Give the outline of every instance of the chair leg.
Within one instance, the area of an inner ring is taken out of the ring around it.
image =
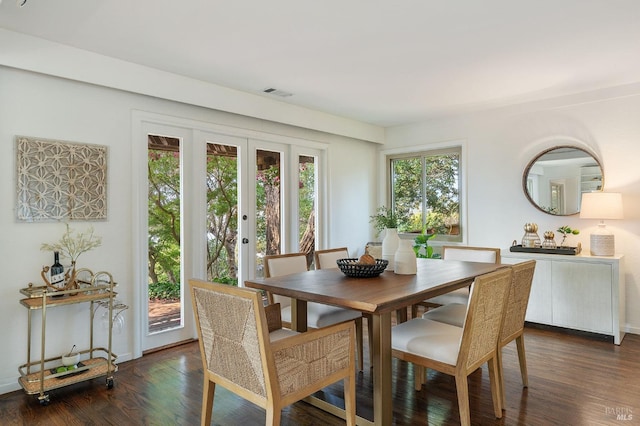
[[[502,418],[502,398],[500,390],[500,382],[498,362],[497,357],[492,357],[488,362],[488,366],[490,382],[494,411],[496,418]]]
[[[528,387],[528,377],[526,361],[526,357],[524,341],[524,335],[521,335],[516,338],[516,342],[519,362],[520,366],[523,387]]]
[[[370,368],[374,367],[373,366],[373,320],[371,315],[369,314],[365,314],[364,316],[367,320],[368,341],[369,351],[369,356]]]
[[[411,317],[412,319],[417,317],[418,313],[418,306],[419,305],[415,304],[411,306]]]
[[[265,426],[279,426],[281,421],[281,409],[277,407],[274,407],[273,403],[269,403],[266,408],[266,415]]]
[[[344,379],[344,389],[345,411],[346,422],[347,426],[356,426],[356,401],[355,378],[355,374],[353,371],[350,375]]]
[[[426,368],[421,365],[415,364],[413,364],[414,368],[414,388],[417,392],[421,390],[422,386],[426,381],[425,379],[426,375]]]
[[[498,389],[498,393],[500,398],[503,410],[507,409],[506,408],[506,394],[504,380],[504,376],[502,354],[502,348],[499,344],[497,351],[496,357],[497,363]]]
[[[358,367],[359,371],[363,371],[363,321],[362,317],[355,319],[356,333]]]
[[[465,373],[460,373],[455,376],[456,387],[458,400],[459,409],[459,413],[461,426],[470,426],[470,411],[467,376],[463,374]]]
[[[205,369],[204,376],[205,374],[203,389],[202,409],[201,416],[201,426],[210,426],[212,419],[212,413],[215,390],[215,383],[209,380],[208,374]]]

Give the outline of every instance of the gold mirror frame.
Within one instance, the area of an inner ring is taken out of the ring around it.
[[[586,149],[570,145],[560,145],[548,149],[540,153],[530,161],[523,173],[522,185],[524,194],[531,204],[539,210],[545,213],[556,216],[570,216],[580,212],[581,193],[587,192],[602,191],[604,184],[604,172],[601,164],[595,155]],[[540,173],[533,173],[545,169],[552,169],[555,174],[551,177]],[[543,197],[547,202],[539,202]]]

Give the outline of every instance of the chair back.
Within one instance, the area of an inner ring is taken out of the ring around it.
[[[488,263],[500,263],[500,248],[463,246],[442,246],[442,258],[445,260],[455,260]]]
[[[349,256],[348,250],[345,246],[340,248],[336,248],[323,250],[316,250],[314,254],[315,261],[315,265],[316,269],[323,269],[338,268],[336,261],[339,259],[348,258]]]
[[[502,329],[500,340],[501,347],[505,345],[523,333],[525,319],[532,283],[536,262],[535,260],[530,260],[512,266],[513,275],[509,293],[509,299]]]
[[[231,390],[255,401],[270,397],[270,386],[278,386],[270,383],[266,375],[267,367],[265,344],[269,339],[261,294],[258,290],[190,279],[189,284],[191,288],[193,309],[198,330],[199,342],[204,369],[213,375],[218,383],[223,383]]]
[[[500,334],[512,279],[512,268],[504,268],[494,272],[482,275],[476,278],[472,287],[463,330],[457,366],[468,372],[473,371],[495,355],[498,341]]]
[[[288,253],[290,254],[268,255],[264,257],[264,272],[265,278],[282,276],[307,271],[307,259],[305,253]],[[291,299],[288,297],[276,295],[271,295],[272,303],[280,303],[281,307],[283,308],[291,305]]]

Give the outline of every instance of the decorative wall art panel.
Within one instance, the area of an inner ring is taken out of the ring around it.
[[[17,163],[17,220],[26,222],[72,220],[103,220],[107,218],[107,147],[103,146],[17,136],[16,141]]]

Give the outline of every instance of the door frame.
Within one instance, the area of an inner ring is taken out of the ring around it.
[[[285,164],[291,164],[283,172],[289,177],[283,189],[291,196],[283,199],[296,199],[298,188],[293,183],[297,161],[291,161],[299,153],[310,152],[319,158],[316,229],[316,240],[319,248],[327,238],[327,230],[322,218],[327,217],[328,181],[328,144],[307,139],[252,130],[137,110],[132,110],[132,117],[132,200],[132,282],[133,306],[138,307],[132,311],[133,358],[141,358],[148,329],[147,292],[148,273],[147,268],[148,254],[147,231],[148,227],[147,136],[150,132],[181,137],[184,151],[180,161],[190,161],[192,170],[184,175],[182,185],[201,186],[203,190],[189,200],[181,200],[194,206],[186,220],[181,221],[182,235],[201,235],[201,238],[189,238],[186,244],[182,241],[181,283],[187,284],[189,278],[206,278],[205,252],[206,242],[204,225],[206,213],[206,187],[203,178],[201,183],[193,180],[206,172],[206,151],[200,152],[199,147],[205,148],[206,135],[211,134],[234,138],[246,138],[249,142],[247,156],[255,155],[251,148],[256,146],[267,149],[271,146],[283,145]],[[286,251],[297,249],[297,241],[291,237],[295,224],[291,224],[292,216],[285,216],[294,210],[297,218],[297,206],[290,203],[282,206],[283,222],[283,240]],[[183,338],[197,338],[188,287],[183,285]],[[245,270],[239,273],[239,280],[253,278],[256,260],[250,256],[251,250],[243,248],[244,254],[240,267]],[[239,197],[239,216],[251,202],[248,197],[248,191],[243,191]],[[239,237],[255,234],[255,217],[252,225],[240,227]],[[248,170],[249,182],[255,182],[255,171]],[[172,339],[166,339],[170,345]],[[186,339],[179,338],[176,342]]]

